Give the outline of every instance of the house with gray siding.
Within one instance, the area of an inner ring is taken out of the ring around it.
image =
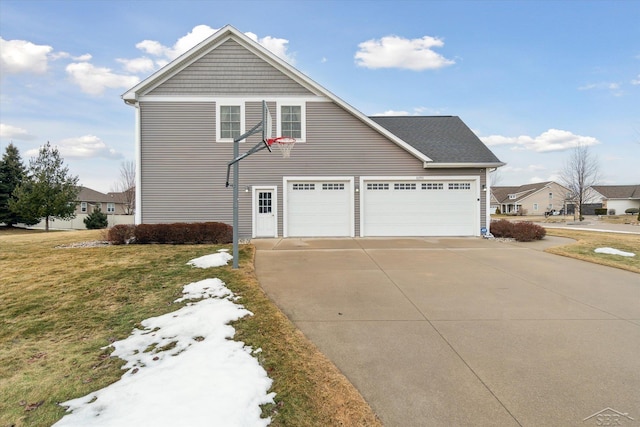
[[[156,223],[216,221],[232,223],[232,188],[225,188],[227,165],[233,158],[233,139],[262,121],[262,101],[266,102],[273,117],[273,136],[293,136],[297,141],[289,160],[263,149],[239,162],[239,198],[239,236],[244,237],[455,236],[478,236],[489,221],[489,171],[504,165],[458,117],[368,117],[345,102],[231,26],[226,26],[125,93],[122,100],[135,108],[137,166],[136,223]],[[255,134],[240,143],[240,154],[260,143],[261,137]]]

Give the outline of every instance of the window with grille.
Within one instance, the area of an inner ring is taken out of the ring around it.
[[[394,190],[416,190],[416,184],[414,183],[395,183],[394,186]]]
[[[451,190],[470,190],[471,186],[471,184],[469,183],[449,183],[448,185],[448,189]]]
[[[258,212],[267,214],[272,212],[272,192],[258,192]]]
[[[367,190],[389,190],[389,184],[387,183],[367,183]]]
[[[315,184],[313,183],[296,183],[292,184],[292,190],[298,191],[303,190],[301,191],[310,190],[315,190]]]
[[[422,189],[425,190],[442,190],[445,188],[444,187],[443,183],[423,183],[422,185]]]
[[[294,105],[292,106],[281,106],[281,115],[280,119],[281,131],[281,136],[285,136],[300,139],[302,138],[302,107],[299,105]]]
[[[111,202],[107,203],[107,213],[115,213],[115,203],[109,203]]]
[[[322,190],[344,190],[345,188],[344,183],[323,183],[322,186]]]
[[[241,135],[241,108],[237,105],[220,105],[220,118],[219,122],[220,128],[220,139],[233,139]]]

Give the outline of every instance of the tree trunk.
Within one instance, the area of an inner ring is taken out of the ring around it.
[[[49,230],[49,216],[46,216],[45,219],[45,231],[48,232]]]

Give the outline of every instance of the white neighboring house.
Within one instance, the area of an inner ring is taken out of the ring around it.
[[[63,220],[50,218],[50,229],[71,229],[82,230],[86,229],[84,219],[95,210],[99,209],[107,215],[109,227],[119,224],[134,224],[134,216],[132,211],[127,214],[128,210],[125,195],[122,193],[111,193],[105,194],[86,187],[81,187],[76,204],[75,218],[68,220]],[[45,221],[43,220],[31,228],[45,228]]]
[[[606,208],[608,214],[614,214],[621,215],[625,214],[625,210],[629,208],[640,208],[640,184],[636,185],[600,185],[592,186],[591,189],[602,202],[604,208]]]

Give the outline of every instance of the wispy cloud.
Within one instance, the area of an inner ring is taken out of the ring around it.
[[[71,81],[79,86],[83,92],[94,96],[101,95],[108,88],[121,88],[126,89],[136,84],[141,80],[136,76],[113,73],[111,69],[102,67],[98,67],[86,62],[80,63],[71,63],[66,67],[66,71]]]
[[[378,113],[374,113],[373,116],[409,116],[432,115],[440,115],[442,114],[441,110],[427,107],[414,107],[412,112],[404,110],[387,110],[383,112]]]
[[[6,124],[0,123],[0,138],[6,139],[27,141],[36,139],[36,135],[31,135],[27,130],[22,128]]]
[[[55,145],[63,158],[89,159],[94,158],[102,158],[118,160],[124,158],[123,154],[110,147],[98,137],[93,135],[85,135],[78,137],[64,139]],[[26,151],[26,155],[33,157],[38,155],[39,148]]]
[[[638,74],[638,76],[634,79],[632,79],[630,83],[633,85],[640,85],[640,74]]]
[[[356,64],[362,67],[375,69],[380,68],[398,68],[418,71],[442,68],[453,64],[456,62],[446,58],[432,49],[444,46],[444,42],[440,39],[428,36],[416,39],[407,39],[393,35],[376,39],[372,39],[359,44],[359,49],[355,56]]]
[[[547,152],[562,151],[581,146],[592,146],[600,143],[595,137],[576,135],[568,131],[556,129],[550,129],[535,137],[524,135],[514,137],[510,137],[499,135],[493,135],[480,138],[487,146],[510,145],[513,150],[529,150],[537,152]]]

